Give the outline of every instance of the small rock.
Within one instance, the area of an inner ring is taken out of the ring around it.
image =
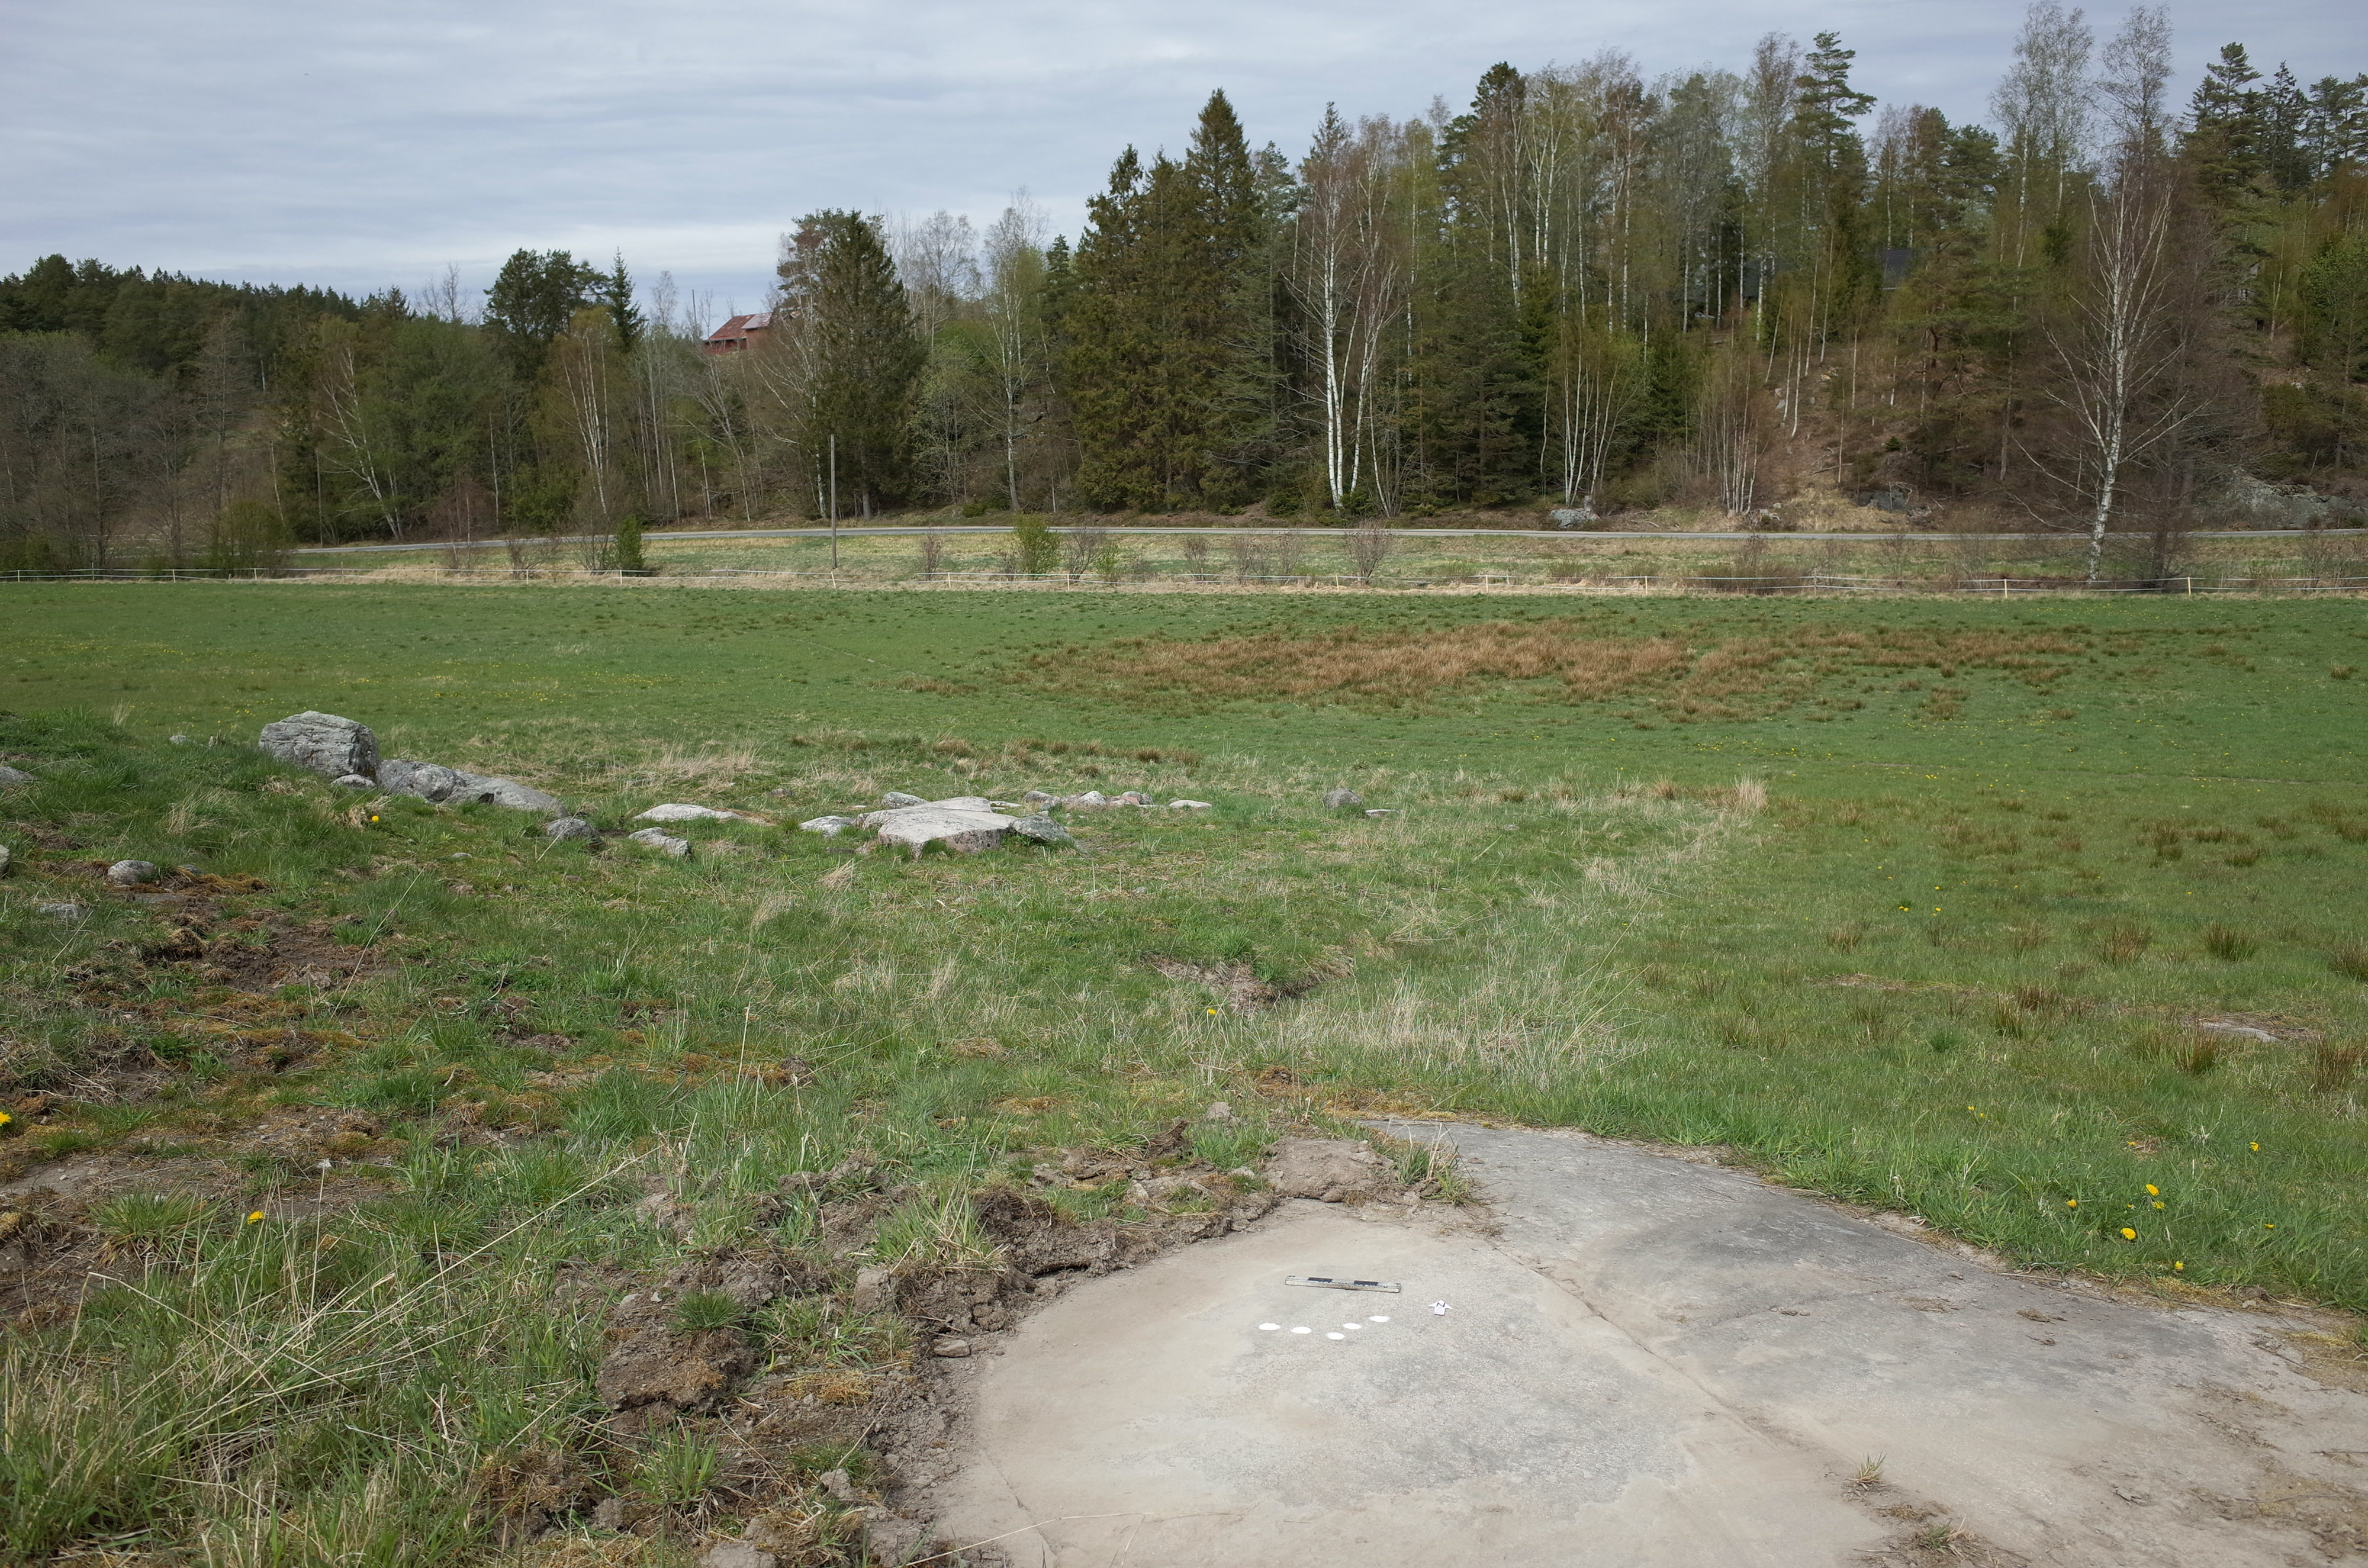
[[[1364,811],[1363,815],[1370,819],[1384,818],[1398,814],[1395,809],[1382,808],[1372,808]]]
[[[737,812],[689,803],[675,802],[655,805],[637,814],[633,820],[659,823],[700,820],[746,820]]]
[[[332,781],[335,785],[351,790],[365,790],[376,788],[376,782],[367,776],[357,773],[341,776]]]
[[[698,1559],[699,1568],[778,1568],[780,1560],[774,1554],[744,1540],[727,1540],[712,1547]]]
[[[1153,804],[1151,798],[1138,790],[1127,790],[1116,798],[1114,804],[1142,807]]]
[[[621,1533],[628,1522],[626,1500],[620,1497],[611,1496],[601,1500],[594,1506],[592,1517],[596,1528]]]
[[[1040,812],[1033,814],[1014,819],[1009,831],[1037,842],[1054,846],[1075,846],[1075,841],[1072,835],[1047,813]]]
[[[932,1356],[943,1358],[966,1358],[972,1354],[969,1340],[949,1335],[937,1338],[932,1345]]]
[[[1323,803],[1327,809],[1339,810],[1362,806],[1362,796],[1356,791],[1344,788],[1336,788],[1323,795]]]
[[[1212,1122],[1226,1122],[1236,1119],[1228,1102],[1219,1101],[1212,1104],[1204,1113],[1203,1119]]]
[[[191,738],[185,734],[176,734],[169,737],[169,744],[176,745],[186,745],[191,744]]]
[[[686,858],[691,855],[691,847],[688,841],[666,835],[657,828],[652,826],[626,835],[629,840],[641,844],[674,858]]]
[[[85,917],[87,911],[85,905],[74,902],[41,903],[35,906],[35,913],[44,917],[71,922],[79,921]]]
[[[28,785],[33,781],[33,776],[22,770],[5,765],[0,765],[0,789],[12,789]]]
[[[849,1298],[849,1305],[858,1312],[877,1312],[892,1310],[895,1298],[895,1278],[892,1270],[882,1268],[859,1269]]]
[[[259,741],[261,749],[281,761],[335,779],[351,774],[375,774],[380,758],[375,735],[365,724],[336,715],[308,710],[263,726]]]
[[[1098,790],[1089,790],[1080,794],[1068,797],[1062,801],[1061,804],[1071,809],[1095,810],[1107,808],[1111,802]]]
[[[852,1505],[860,1501],[848,1471],[841,1468],[824,1472],[816,1477],[816,1484],[836,1501],[845,1505]]]
[[[800,823],[798,826],[804,831],[818,833],[829,836],[836,836],[848,827],[857,825],[856,819],[836,814],[829,814]]]
[[[11,856],[9,848],[4,845],[0,845],[0,876],[6,876],[9,867]]]
[[[882,808],[890,809],[921,805],[930,803],[919,797],[898,791],[890,791],[883,794],[881,804]]]
[[[140,860],[125,859],[114,863],[108,869],[107,879],[111,885],[121,887],[138,886],[154,881],[159,876],[158,869],[152,863]]]
[[[1022,795],[1022,803],[1033,806],[1047,806],[1057,803],[1059,798],[1040,790],[1032,790]]]
[[[545,836],[556,841],[598,841],[599,834],[590,822],[578,817],[564,816],[553,820],[545,825]]]
[[[1207,811],[1212,809],[1212,802],[1185,799],[1178,799],[1169,801],[1167,808],[1172,811]]]

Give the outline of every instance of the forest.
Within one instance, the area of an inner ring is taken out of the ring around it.
[[[645,287],[624,262],[520,249],[479,299],[450,281],[420,298],[228,284],[51,256],[0,281],[0,570],[268,564],[292,544],[548,535],[611,538],[626,561],[641,528],[676,522],[919,511],[1193,513],[1324,522],[1497,512],[1568,526],[1673,509],[1782,529],[1787,503],[1810,489],[1868,495],[1965,528],[2042,526],[2088,536],[2092,576],[2108,534],[2170,537],[2240,493],[2305,494],[2344,514],[2368,501],[2368,74],[2304,82],[2226,44],[2183,103],[2165,14],[2141,7],[2101,38],[2081,13],[2045,0],[2030,7],[1981,125],[1866,95],[1839,37],[1763,37],[1738,65],[1646,79],[1626,54],[1484,74],[1466,103],[1404,119],[1326,112],[1296,156],[1250,137],[1220,90],[1174,153],[1124,148],[1072,238],[1021,197],[991,223],[822,210],[797,220],[782,245],[769,325],[745,352],[715,353],[667,278]]]

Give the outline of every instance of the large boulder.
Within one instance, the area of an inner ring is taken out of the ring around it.
[[[876,830],[878,843],[908,846],[916,858],[926,844],[937,841],[954,853],[977,853],[996,846],[1016,824],[1016,819],[994,812],[962,808],[940,803],[923,804],[868,813],[860,820],[861,825]]]
[[[263,726],[260,737],[261,749],[281,761],[335,779],[350,774],[374,774],[380,761],[375,733],[362,723],[336,715],[309,710]]]

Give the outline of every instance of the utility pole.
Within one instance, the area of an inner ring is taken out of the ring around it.
[[[831,569],[835,574],[838,568],[838,517],[836,473],[836,436],[834,432],[828,438],[829,495],[829,506],[831,528]]]

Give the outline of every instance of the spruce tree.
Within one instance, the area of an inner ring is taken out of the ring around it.
[[[564,250],[540,253],[520,249],[506,262],[487,293],[486,323],[519,383],[530,384],[538,378],[552,342],[567,328],[577,312],[592,304],[602,275]]]
[[[917,331],[906,293],[876,228],[859,213],[836,210],[816,212],[803,219],[780,269],[783,310],[792,316],[794,338],[805,372],[799,441],[815,480],[826,486],[834,465],[842,505],[864,511],[902,503],[912,493],[912,420],[928,350]]]

